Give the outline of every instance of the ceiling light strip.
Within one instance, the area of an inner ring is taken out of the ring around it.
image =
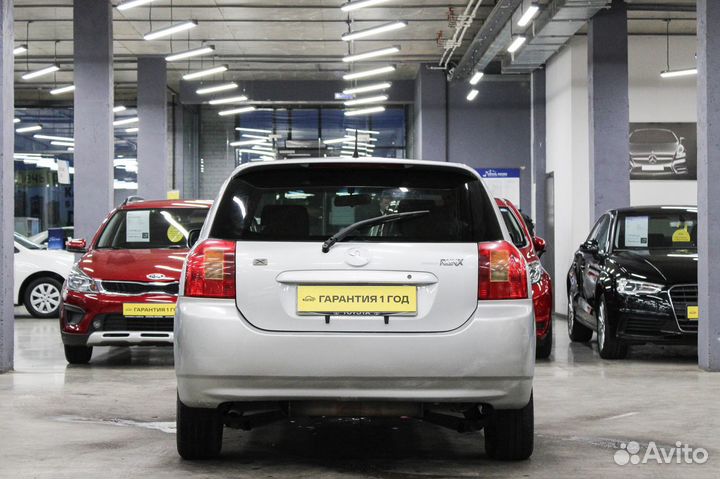
[[[49,92],[52,95],[57,95],[65,93],[73,92],[75,89],[75,85],[68,85],[60,87],[54,89]]]
[[[343,77],[344,80],[353,80],[370,77],[392,72],[396,70],[396,66],[386,66],[382,67],[366,70],[345,74]]]
[[[369,7],[373,7],[389,1],[390,0],[358,0],[354,1],[350,1],[344,4],[340,7],[342,11],[347,12]]]
[[[27,80],[35,78],[58,71],[61,68],[56,64],[51,65],[38,70],[26,73],[22,75],[22,79]]]
[[[380,83],[351,88],[343,90],[343,94],[350,95],[384,90],[390,88],[392,84],[389,82]]]
[[[158,30],[150,32],[144,35],[144,40],[149,41],[154,40],[168,36],[178,33],[183,32],[196,27],[198,24],[195,20],[189,21],[177,24]]]
[[[208,103],[211,105],[218,105],[232,103],[239,103],[248,101],[248,96],[242,95],[241,96],[237,96],[210,100]]]
[[[346,101],[343,103],[347,106],[354,106],[375,103],[380,103],[388,100],[388,95],[380,95],[376,96],[361,98]]]
[[[215,52],[215,47],[211,45],[202,47],[172,54],[165,57],[166,61],[169,62],[177,61],[189,58],[191,58],[208,54]]]
[[[408,23],[404,21],[395,21],[378,26],[346,33],[341,36],[342,41],[351,41],[375,35],[397,30],[407,27]]]
[[[394,46],[390,47],[364,52],[343,57],[342,61],[347,63],[366,60],[383,56],[390,55],[400,52],[400,46]]]
[[[254,106],[246,106],[248,107],[237,108],[235,109],[225,110],[218,112],[219,116],[226,116],[230,115],[241,114],[253,111],[256,109]]]
[[[227,64],[218,66],[203,70],[190,73],[183,75],[183,80],[191,80],[217,74],[222,73],[228,70]]]
[[[386,111],[384,106],[376,106],[374,107],[364,108],[360,109],[348,110],[344,112],[345,116],[349,116],[350,117],[354,116],[367,115]]]
[[[197,89],[196,94],[200,95],[204,95],[233,89],[238,88],[238,84],[234,82],[229,82],[231,83],[227,83],[206,87]]]

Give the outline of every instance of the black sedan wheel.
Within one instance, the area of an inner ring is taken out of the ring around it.
[[[601,298],[597,311],[597,327],[598,349],[600,357],[604,359],[623,359],[627,356],[628,350],[628,345],[615,337],[615,325],[610,321],[607,313],[607,309],[604,298]]]
[[[568,292],[568,310],[567,317],[568,333],[572,342],[588,342],[592,337],[593,331],[585,326],[576,321],[575,312],[574,299],[572,294]]]

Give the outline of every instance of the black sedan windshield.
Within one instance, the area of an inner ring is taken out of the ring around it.
[[[697,210],[689,208],[669,208],[654,212],[626,214],[620,214],[615,231],[614,248],[619,249],[640,249],[644,250],[663,249],[695,249],[697,245]]]

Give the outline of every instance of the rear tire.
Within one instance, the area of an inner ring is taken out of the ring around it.
[[[496,410],[485,427],[485,450],[488,456],[493,459],[509,461],[525,460],[531,456],[534,448],[534,419],[533,398],[532,393],[528,404],[521,409],[513,410]]]
[[[541,339],[537,339],[536,348],[536,359],[547,359],[551,355],[553,343],[553,335],[552,318],[545,336]]]
[[[568,312],[567,317],[569,338],[574,342],[588,342],[592,338],[593,330],[579,323],[576,319],[576,316],[574,304],[574,299],[571,293],[568,293]]]
[[[30,282],[25,289],[23,300],[23,304],[31,316],[38,318],[47,318],[58,317],[60,308],[62,283],[56,279],[49,277],[40,277]]]
[[[86,364],[90,361],[92,354],[93,348],[84,346],[76,346],[64,345],[64,350],[66,359],[69,364]]]
[[[628,344],[616,337],[616,325],[609,319],[604,298],[601,298],[597,310],[598,351],[601,358],[609,360],[624,359],[628,353]]]
[[[180,456],[187,460],[195,460],[212,459],[219,455],[222,447],[223,425],[221,415],[217,409],[191,408],[182,403],[178,396],[177,403],[177,449]]]

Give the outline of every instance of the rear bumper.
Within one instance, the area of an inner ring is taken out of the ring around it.
[[[175,361],[179,396],[182,402],[193,407],[214,407],[227,402],[276,400],[386,400],[393,401],[485,403],[500,409],[519,408],[528,403],[532,387],[535,351],[535,330],[532,300],[505,302],[481,302],[472,317],[461,328],[445,333],[303,333],[269,332],[256,329],[243,318],[233,300],[213,300],[180,297],[175,320]]]

